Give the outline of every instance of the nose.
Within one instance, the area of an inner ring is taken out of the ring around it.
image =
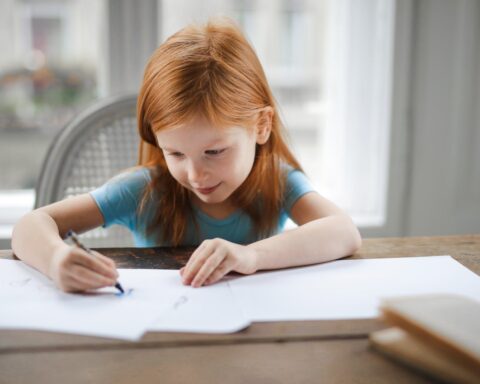
[[[198,161],[189,161],[187,172],[188,179],[191,184],[196,185],[203,185],[204,180],[206,180],[207,172],[202,164]]]

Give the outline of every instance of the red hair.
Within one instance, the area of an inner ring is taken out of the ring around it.
[[[139,151],[139,165],[151,167],[152,180],[144,193],[140,206],[140,213],[144,210],[147,201],[153,194],[158,193],[158,208],[154,218],[147,228],[147,233],[152,233],[155,228],[161,228],[161,239],[179,246],[185,233],[188,219],[193,217],[188,191],[170,175],[162,152],[157,145],[155,133],[187,122],[197,114],[201,114],[212,124],[219,127],[236,125],[248,128],[253,125],[266,107],[273,108],[271,133],[267,143],[257,146],[254,164],[248,178],[231,196],[236,206],[244,210],[251,218],[260,237],[265,237],[271,234],[277,224],[282,202],[286,175],[282,172],[281,164],[286,163],[297,169],[302,169],[286,144],[284,129],[275,106],[275,102],[262,67],[255,52],[238,27],[232,21],[222,20],[200,26],[190,25],[176,33],[159,46],[148,61],[138,98],[137,109],[138,128],[141,139]]]

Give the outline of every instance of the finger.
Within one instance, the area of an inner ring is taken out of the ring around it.
[[[108,286],[113,286],[115,283],[115,279],[106,277],[83,267],[79,265],[74,265],[69,272],[69,276],[73,281],[75,286],[83,290],[91,289],[95,289]]]
[[[222,262],[217,268],[210,276],[205,282],[204,285],[209,285],[217,282],[220,280],[231,271],[231,267],[228,267],[225,262]]]
[[[107,266],[96,257],[98,256],[90,254],[85,251],[78,249],[76,253],[76,257],[74,261],[74,264],[80,265],[85,267],[90,270],[109,278],[116,278],[117,274],[115,270]]]
[[[179,271],[182,282],[182,284],[186,285],[183,279],[184,271],[185,267],[182,267]]]
[[[200,245],[191,255],[184,268],[188,271],[190,270],[192,265],[194,262],[198,257],[198,256],[202,254],[207,246],[208,246],[209,242],[208,240],[204,241],[200,244]]]
[[[91,252],[97,257],[99,261],[105,264],[105,266],[111,270],[113,270],[115,274],[115,278],[119,276],[117,269],[116,271],[116,265],[114,261],[110,258],[105,256],[98,252],[94,251]]]
[[[214,244],[209,242],[202,243],[203,247],[199,247],[192,255],[187,263],[183,276],[183,283],[189,285],[201,267],[210,256],[214,250]]]
[[[72,268],[70,272],[70,278],[75,281],[78,286],[84,289],[95,289],[114,285],[116,281],[115,279],[106,277],[95,272],[85,268],[81,266],[76,266],[76,268]]]
[[[63,291],[68,293],[79,292],[83,290],[84,290],[77,286],[78,283],[70,278],[68,278],[67,281],[63,281],[57,285]]]
[[[62,290],[69,293],[71,293],[83,292],[90,289],[88,285],[81,281],[79,281],[73,278],[74,277],[68,277],[68,282],[63,285]]]
[[[193,279],[191,285],[194,287],[198,287],[202,285],[211,275],[224,260],[226,255],[224,251],[217,249],[206,261],[203,265],[199,270]]]

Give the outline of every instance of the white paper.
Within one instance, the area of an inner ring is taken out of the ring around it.
[[[169,291],[165,294],[159,294],[162,281],[169,282],[176,276],[178,285],[182,285],[176,271],[134,270],[119,270],[121,283],[127,294],[121,295],[112,287],[85,294],[70,294],[62,292],[54,286],[53,282],[37,271],[20,261],[0,260],[0,328],[27,329],[44,330],[132,340],[140,338],[150,324],[171,306],[175,297],[173,292]]]
[[[464,295],[480,302],[480,277],[449,256],[420,257],[349,260],[341,260],[313,266],[257,274],[238,278],[229,282],[233,292],[244,312],[246,317],[253,321],[373,318],[378,315],[378,309],[381,299],[389,297],[433,293],[450,293]]]
[[[197,288],[186,286],[176,299],[174,304],[169,311],[164,312],[157,322],[152,326],[148,330],[157,331],[186,332],[229,333],[238,331],[248,326],[250,322],[244,315],[240,307],[236,302],[227,281],[223,281],[213,285]]]
[[[229,278],[212,286],[193,288],[182,284],[178,270],[128,269],[119,269],[120,281],[128,293],[120,297],[113,288],[103,289],[87,294],[66,294],[57,289],[49,279],[20,261],[0,260],[0,328],[14,328],[46,330],[136,340],[147,330],[189,332],[234,332],[245,327],[252,321],[266,321],[369,318],[377,316],[379,303],[384,298],[407,295],[439,293],[461,294],[480,302],[480,278],[449,256],[430,256],[382,259],[343,260],[317,265],[263,273],[236,278]]]

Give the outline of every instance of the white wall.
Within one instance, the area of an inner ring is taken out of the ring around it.
[[[406,179],[404,217],[404,225],[400,235],[441,235],[467,233],[480,233],[480,2],[473,0],[420,0],[413,3],[413,19],[408,129],[407,138]]]

